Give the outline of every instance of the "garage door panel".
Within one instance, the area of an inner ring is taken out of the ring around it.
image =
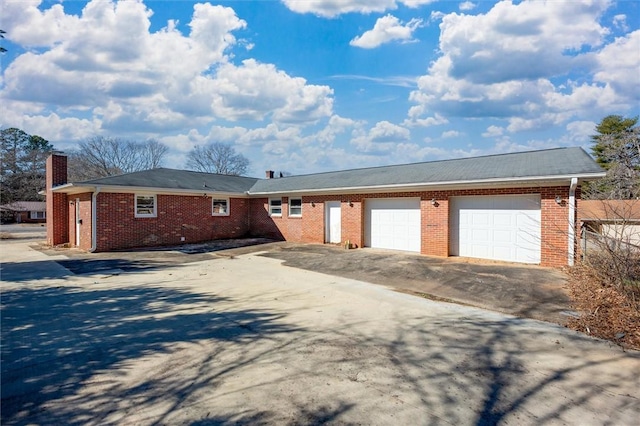
[[[365,246],[383,248],[419,252],[421,239],[420,230],[420,199],[376,199],[365,201],[365,221],[366,225],[365,232]]]
[[[493,233],[493,239],[494,243],[499,244],[508,244],[513,243],[515,242],[513,238],[514,238],[513,232],[511,232],[507,230],[495,230]]]
[[[452,255],[456,255],[510,261],[533,263],[540,263],[540,195],[527,195],[525,196],[504,196],[452,197],[451,202],[451,212],[450,247]]]

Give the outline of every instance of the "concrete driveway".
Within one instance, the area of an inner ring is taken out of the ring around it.
[[[126,269],[127,262],[136,262],[122,255],[120,271],[74,274],[55,261],[69,260],[64,255],[48,256],[21,243],[0,247],[2,266],[2,424],[155,424],[192,425],[255,424],[423,424],[435,425],[548,424],[636,424],[640,414],[640,355],[550,324],[464,306],[434,302],[354,280],[283,266],[280,260],[252,254],[182,263],[149,264],[145,269]]]
[[[261,256],[284,260],[287,266],[388,286],[399,291],[435,300],[459,303],[523,317],[564,324],[573,311],[565,288],[566,278],[560,271],[551,268],[454,258],[445,259],[400,252],[369,249],[347,250],[331,245],[296,244],[256,238],[250,239],[228,240],[155,249],[92,254],[75,250],[41,250],[46,253],[54,255],[62,253],[70,258],[60,263],[75,273],[120,269],[128,271],[140,270],[259,252]]]
[[[401,252],[369,249],[347,250],[330,245],[288,244],[270,248],[263,256],[285,260],[285,265],[388,286],[398,290],[437,300],[451,301],[523,317],[564,324],[568,315],[572,314],[571,301],[565,289],[566,276],[557,269],[534,266],[456,258],[439,258]]]

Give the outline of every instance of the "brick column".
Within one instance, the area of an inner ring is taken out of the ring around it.
[[[67,183],[67,156],[56,154],[51,154],[46,161],[46,212],[47,234],[47,244],[53,246],[69,242],[68,233],[68,213],[67,198],[66,194],[56,193],[52,192],[53,187],[59,186]]]

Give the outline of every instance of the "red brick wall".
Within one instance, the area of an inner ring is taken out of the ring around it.
[[[50,188],[67,183],[67,157],[59,155],[53,154],[47,158],[46,165],[46,207],[47,229],[47,245],[55,245],[64,244],[69,242],[68,235],[68,211],[66,194],[53,193]]]
[[[100,193],[97,197],[97,251],[150,246],[173,245],[209,241],[218,239],[243,237],[249,233],[248,219],[249,199],[230,198],[230,216],[212,216],[212,197],[173,195],[157,195],[157,218],[135,218],[135,194],[109,193]]]
[[[251,235],[272,238],[278,240],[286,240],[282,232],[284,225],[288,220],[285,216],[284,218],[270,217],[269,214],[269,202],[268,198],[257,198],[249,200],[250,207],[249,212],[249,231]],[[305,208],[303,205],[303,219]]]
[[[512,188],[478,189],[396,193],[314,196],[303,196],[303,218],[291,218],[287,216],[287,198],[283,197],[283,217],[268,217],[268,198],[251,200],[250,223],[251,233],[255,235],[263,235],[295,242],[320,243],[325,242],[325,201],[342,201],[342,241],[349,240],[356,247],[362,247],[364,242],[364,200],[368,198],[386,198],[417,197],[421,198],[422,228],[421,253],[426,255],[449,256],[449,198],[457,196],[508,195],[541,194],[541,265],[559,267],[567,264],[568,220],[568,186],[556,187]],[[563,203],[558,205],[555,201],[556,196],[561,196]],[[436,205],[431,204],[432,199],[436,199]]]
[[[18,223],[45,223],[47,219],[31,219],[31,212],[27,211],[22,211],[24,212],[17,212],[15,215],[15,221]]]

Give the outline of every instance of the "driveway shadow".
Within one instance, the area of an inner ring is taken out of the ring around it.
[[[165,262],[150,260],[104,259],[70,259],[66,260],[50,261],[52,260],[20,262],[5,262],[0,265],[0,274],[3,281],[10,282],[22,282],[46,279],[63,279],[78,274],[96,274],[113,273],[114,271],[131,272],[138,272],[149,271],[171,267],[175,267],[180,265],[172,265]]]
[[[81,412],[86,405],[76,396],[77,404],[56,410],[46,409],[49,402],[77,394],[86,380],[98,373],[144,356],[173,353],[177,343],[226,342],[243,345],[270,335],[290,332],[295,330],[279,321],[281,315],[248,309],[231,311],[217,307],[229,299],[172,288],[152,287],[139,288],[89,289],[69,286],[33,289],[25,288],[2,292],[1,405],[0,424],[20,424],[22,419],[45,419],[48,424],[76,424],[80,418],[92,418],[96,412]],[[178,376],[173,379],[172,389],[157,389],[154,398],[166,398],[165,392],[182,399],[204,386],[212,386],[211,377],[201,383],[185,382]],[[227,370],[235,368],[233,362]]]

